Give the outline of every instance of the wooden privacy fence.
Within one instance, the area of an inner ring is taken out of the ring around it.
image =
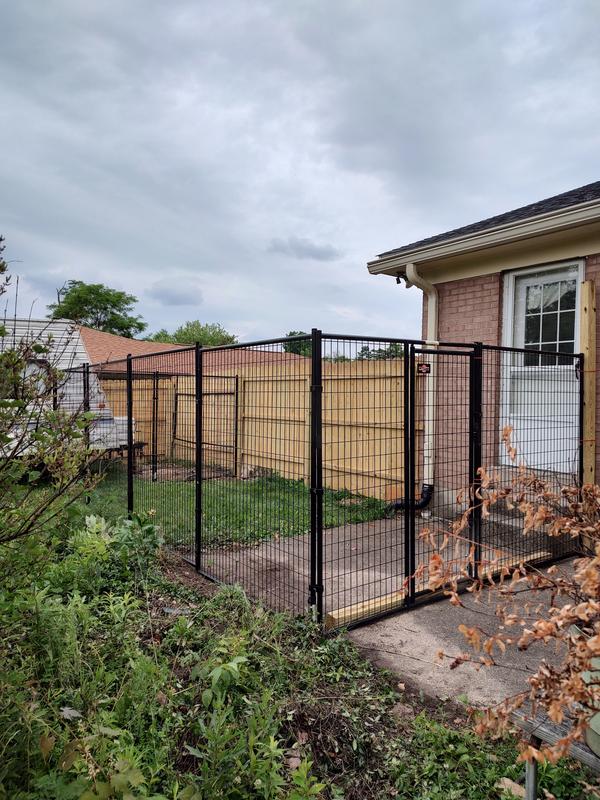
[[[203,374],[202,386],[203,426],[203,464],[241,479],[246,479],[272,473],[288,479],[310,481],[310,400],[311,368],[310,359],[299,358],[287,363],[259,363],[219,369],[219,375]],[[323,479],[325,487],[389,500],[404,496],[404,438],[403,359],[322,362],[322,405]],[[136,441],[147,443],[147,454],[154,447],[159,458],[193,462],[195,455],[195,377],[190,375],[139,377],[133,380],[133,408]],[[109,404],[115,415],[126,414],[126,380],[103,379],[102,384]],[[422,424],[416,424],[416,447],[421,448]]]

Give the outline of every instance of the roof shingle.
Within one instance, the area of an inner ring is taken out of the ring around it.
[[[128,338],[101,331],[84,326],[79,326],[80,335],[89,358],[90,363],[97,363],[115,360],[125,359],[128,354],[135,355],[145,355],[181,349],[181,345],[140,340]]]
[[[84,326],[79,326],[80,334],[91,364],[97,366],[102,366],[103,370],[117,373],[124,372],[126,368],[126,358],[128,354],[134,355],[133,370],[135,374],[154,372],[177,375],[194,374],[195,370],[194,351],[192,345],[178,345],[131,339],[92,329]],[[293,353],[283,352],[269,345],[249,348],[237,347],[204,351],[203,357],[204,371],[210,371],[255,365],[264,365],[274,363],[282,365],[300,359],[308,361],[305,357]]]
[[[401,254],[424,246],[433,245],[471,234],[475,234],[490,229],[578,205],[584,203],[600,199],[600,180],[586,185],[504,213],[455,229],[433,236],[425,238],[379,254],[379,258]]]

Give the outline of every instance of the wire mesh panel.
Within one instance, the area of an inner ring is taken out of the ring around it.
[[[325,623],[327,627],[346,625],[396,609],[403,605],[406,594],[406,533],[404,515],[394,513],[394,503],[405,500],[406,439],[405,344],[397,340],[361,339],[325,336],[322,343],[322,466],[323,488],[323,578]]]
[[[241,584],[251,596],[261,599],[275,609],[303,613],[309,602],[311,551],[311,405],[311,337],[301,337],[293,340],[278,340],[252,345],[205,349],[201,352],[202,372],[202,474],[200,527],[198,533],[198,567],[204,573],[223,582]]]
[[[152,514],[160,526],[166,543],[186,557],[192,557],[195,526],[195,493],[196,465],[194,440],[195,402],[185,402],[180,396],[183,387],[190,387],[193,394],[195,384],[193,348],[183,348],[148,356],[134,357],[130,362],[130,380],[131,431],[131,444],[128,448],[133,487],[133,510]]]
[[[554,494],[557,498],[555,505],[560,508],[561,488],[578,486],[580,480],[581,438],[580,431],[581,357],[570,353],[540,352],[483,346],[482,353],[482,463],[487,473],[484,497],[513,486],[525,500],[534,501],[541,492]],[[515,505],[514,497],[491,504],[482,522],[482,559],[484,566],[552,559],[567,555],[574,544],[567,539],[548,536],[543,526],[537,525],[523,534],[523,515]]]
[[[483,512],[481,499],[518,479],[529,481],[524,496],[534,498],[542,486],[560,495],[561,486],[577,486],[581,473],[581,357],[573,355],[468,344],[434,344],[394,339],[328,335],[315,330],[309,335],[215,348],[190,347],[72,370],[54,398],[57,404],[79,405],[91,414],[85,435],[105,466],[107,484],[124,510],[153,513],[167,544],[209,578],[242,585],[249,594],[276,609],[302,614],[312,607],[328,628],[356,624],[430,598],[430,564],[440,547],[451,574],[462,576],[511,564],[555,558],[567,554],[570,543],[548,536],[540,525],[524,534],[521,512],[500,502]]]
[[[411,502],[414,553],[410,558],[411,594],[416,595],[429,589],[431,558],[440,551],[450,571],[459,576],[470,549],[469,529],[457,531],[457,526],[470,504],[470,486],[474,469],[472,447],[472,400],[471,383],[473,350],[471,345],[433,348],[412,347],[410,365],[412,380],[410,394],[413,411],[412,424],[411,459],[415,476],[422,473],[422,481],[413,480],[416,490]]]
[[[84,430],[85,439],[93,455],[91,470],[102,473],[103,482],[108,489],[107,502],[113,510],[123,514],[127,512],[126,497],[127,422],[127,411],[126,404],[106,391],[104,365],[84,365],[67,369],[62,375],[56,388],[54,400],[56,407],[74,414],[87,413],[89,418]],[[125,362],[112,362],[110,369],[124,376]]]

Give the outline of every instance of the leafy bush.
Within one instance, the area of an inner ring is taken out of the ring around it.
[[[427,567],[419,565],[420,575],[427,569],[430,589],[444,591],[456,607],[464,605],[458,593],[458,579],[476,572],[468,590],[478,603],[486,592],[486,604],[494,603],[494,612],[480,625],[458,626],[472,652],[452,656],[452,669],[468,661],[487,668],[498,666],[508,649],[526,651],[533,647],[530,663],[524,668],[528,672],[527,687],[492,707],[477,719],[476,731],[496,735],[509,730],[516,711],[532,719],[541,711],[554,723],[569,722],[565,735],[552,745],[543,744],[539,749],[523,741],[520,759],[555,762],[568,753],[572,742],[583,739],[588,725],[600,706],[600,685],[592,678],[595,660],[600,656],[600,486],[588,484],[558,488],[555,480],[517,463],[517,451],[511,443],[512,429],[506,425],[502,438],[514,467],[509,478],[500,470],[479,468],[479,484],[473,498],[459,497],[461,515],[448,530],[435,521],[428,530],[432,553]],[[501,541],[486,549],[476,563],[477,545],[470,537],[469,520],[476,508],[486,520],[495,505],[521,515],[522,534],[550,552],[582,554],[571,566],[555,564],[544,570],[526,566],[527,544],[517,563],[514,553],[503,548]],[[452,553],[466,553],[458,558]]]
[[[219,617],[252,620],[255,612],[240,591],[226,592],[219,603],[209,603],[192,618],[165,614],[157,590],[156,558],[160,541],[156,527],[144,519],[123,520],[112,525],[91,515],[82,529],[64,537],[56,536],[44,571],[28,585],[1,590],[0,603],[0,796],[15,798],[112,798],[175,796],[183,784],[183,797],[274,798],[307,798],[316,796],[321,789],[302,760],[300,770],[286,772],[283,749],[278,739],[277,701],[263,688],[262,658],[253,658],[251,636],[242,630],[221,638],[204,624]],[[285,685],[280,675],[276,683],[280,693]]]

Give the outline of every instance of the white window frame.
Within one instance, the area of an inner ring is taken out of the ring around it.
[[[527,268],[513,270],[504,274],[502,322],[501,341],[503,346],[513,348],[513,335],[515,304],[515,286],[517,278],[536,273],[559,273],[571,268],[577,268],[577,281],[575,311],[575,335],[574,354],[578,353],[580,349],[580,312],[581,284],[584,279],[584,259],[577,258],[558,262],[537,265]],[[557,365],[531,366],[511,366],[507,369],[503,369],[500,381],[501,400],[500,405],[500,419],[501,429],[510,419],[510,396],[511,376],[520,373],[524,375],[529,374],[534,369],[538,377],[544,377],[549,380],[556,376],[558,371],[564,372],[574,368],[570,365]],[[512,462],[507,457],[505,446],[501,442],[499,456],[501,464],[510,466]]]
[[[502,326],[502,345],[506,347],[514,347],[513,340],[513,331],[515,320],[514,314],[515,310],[515,286],[517,278],[531,274],[545,272],[549,273],[565,271],[570,268],[577,268],[578,272],[575,309],[575,338],[574,353],[580,352],[580,306],[581,284],[584,279],[584,259],[572,259],[571,260],[538,265],[523,269],[519,269],[504,273],[504,280]]]

